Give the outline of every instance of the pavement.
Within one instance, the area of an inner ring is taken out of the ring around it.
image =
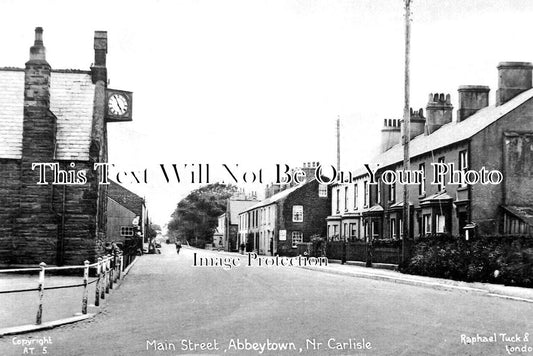
[[[477,293],[490,297],[494,297],[514,300],[529,303],[533,303],[533,289],[495,284],[475,282],[467,282],[438,278],[406,274],[400,272],[395,269],[393,265],[381,265],[377,264],[378,268],[361,266],[362,263],[349,261],[345,264],[341,264],[339,260],[328,260],[328,266],[301,266],[300,268],[326,273],[377,280],[442,290],[457,290],[466,292]],[[219,254],[234,256],[244,256],[240,253],[223,251],[218,251]]]
[[[120,286],[106,300],[106,305],[93,318],[53,329],[0,338],[0,356],[24,355],[24,343],[35,346],[35,354],[44,354],[44,347],[48,355],[225,355],[287,355],[297,353],[308,355],[496,355],[521,354],[517,347],[533,348],[533,341],[523,339],[526,334],[533,335],[533,309],[530,304],[515,300],[487,297],[479,292],[455,288],[445,289],[391,282],[387,280],[341,274],[341,270],[355,266],[331,264],[320,271],[294,267],[225,267],[217,263],[246,258],[241,255],[184,248],[178,256],[174,247],[163,245],[161,255],[143,255]],[[199,261],[206,262],[211,266],[199,267]],[[282,345],[296,349],[280,351]]]

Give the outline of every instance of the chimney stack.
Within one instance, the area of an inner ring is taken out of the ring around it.
[[[401,133],[400,120],[396,119],[384,119],[384,126],[381,131],[381,152],[385,152],[400,142],[401,137]]]
[[[457,122],[460,122],[464,120],[474,114],[481,109],[487,107],[489,104],[489,93],[490,89],[488,86],[474,85],[465,85],[459,87],[458,94],[459,108],[457,112]]]
[[[523,92],[531,88],[532,88],[532,71],[533,65],[529,62],[500,62],[498,66],[498,88],[496,94],[496,106],[501,105]]]
[[[303,164],[303,168],[300,169],[306,174],[306,181],[309,181],[315,178],[316,169],[318,168],[319,164],[319,162],[304,162]]]
[[[426,132],[428,135],[434,132],[442,126],[452,121],[452,115],[453,107],[451,103],[451,99],[450,94],[436,93],[431,95],[430,93],[428,103],[426,109],[427,115],[426,124],[427,128]]]
[[[92,75],[92,80],[94,84],[101,79],[107,86],[107,71],[106,66],[107,44],[107,31],[95,31],[94,40],[94,44],[95,58],[93,66],[91,67]]]

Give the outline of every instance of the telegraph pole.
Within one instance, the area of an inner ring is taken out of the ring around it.
[[[337,138],[337,170],[339,173],[340,169],[340,115],[338,115],[337,118],[337,132],[336,130]]]
[[[411,0],[405,0],[405,62],[404,95],[403,136],[402,141],[404,150],[403,163],[404,172],[410,170],[410,156],[409,152],[410,136],[410,52],[410,10]],[[406,261],[409,256],[408,250],[409,244],[405,241],[410,239],[410,223],[409,190],[407,184],[403,184],[403,221],[402,232],[403,236],[402,243],[402,260]]]

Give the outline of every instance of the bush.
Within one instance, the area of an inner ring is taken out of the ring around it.
[[[413,247],[411,259],[405,264],[400,264],[400,270],[406,273],[473,282],[485,282],[496,283],[526,287],[533,287],[533,238],[521,236],[489,236],[479,237],[466,241],[462,238],[458,238],[442,235],[425,237],[418,240]]]

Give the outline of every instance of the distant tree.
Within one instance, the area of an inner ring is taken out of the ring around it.
[[[202,187],[193,191],[178,203],[176,208],[172,215],[168,226],[169,232],[174,232],[179,239],[188,240],[191,245],[196,245],[199,247],[203,247],[205,243],[212,243],[213,234],[218,222],[218,217],[226,212],[226,200],[234,194],[237,190],[236,186],[217,183],[213,183]]]
[[[156,231],[161,232],[162,230],[160,225],[152,223],[151,226],[152,229]]]

